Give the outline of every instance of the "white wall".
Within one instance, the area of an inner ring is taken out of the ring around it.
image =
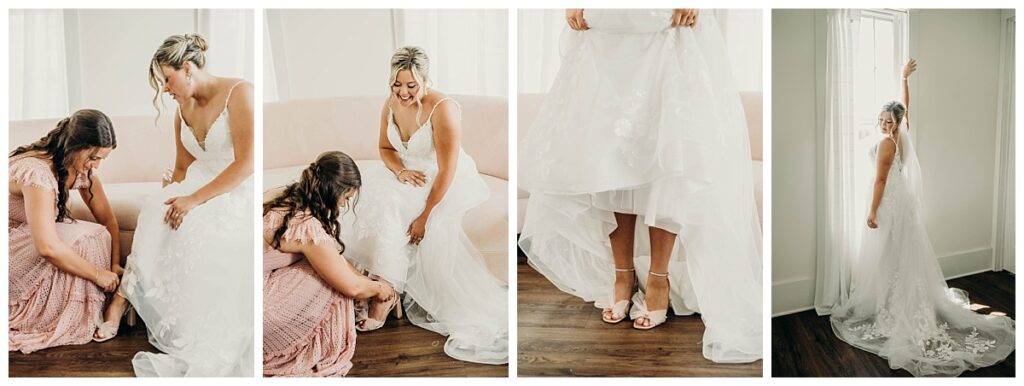
[[[272,60],[278,98],[283,100],[314,98],[333,96],[382,95],[382,101],[388,90],[389,60],[394,48],[394,33],[391,20],[392,10],[267,10],[266,15],[272,58],[265,57],[264,61]]]
[[[799,309],[813,305],[816,246],[816,193],[815,189],[816,141],[816,122],[815,105],[818,97],[815,84],[815,39],[817,35],[814,10],[772,10],[772,130],[772,252],[772,311]]]
[[[1001,21],[999,10],[912,10],[910,20],[910,53],[919,63],[919,69],[912,79],[911,116],[925,179],[926,225],[945,275],[951,277],[992,269],[995,168]],[[815,10],[774,10],[772,23],[773,97],[773,220],[772,280],[773,315],[806,309],[813,305],[816,237],[815,167],[817,163],[815,103],[822,95],[815,76],[818,61],[822,60],[824,31],[815,25]]]
[[[65,10],[65,30],[68,58],[70,111],[86,107],[99,109],[111,115],[153,115],[155,111],[151,103],[154,93],[148,84],[147,71],[151,56],[164,39],[170,35],[197,32],[209,35],[208,67],[213,75],[239,77],[253,80],[252,10],[220,10],[201,19],[199,10],[178,9],[174,10]],[[233,25],[209,24],[211,31],[202,31],[199,21],[206,20],[212,21],[241,20]],[[248,35],[248,45],[239,46],[238,40],[227,35]],[[225,40],[218,40],[218,36],[225,36]],[[238,32],[228,33],[225,28]]]
[[[424,48],[431,59],[431,73],[434,87],[448,93],[507,97],[507,12],[503,10],[463,10],[317,9],[313,10],[267,10],[265,14],[266,32],[265,39],[264,80],[272,84],[266,87],[273,92],[264,94],[264,102],[325,97],[379,95],[383,99],[389,91],[390,57],[396,48],[405,45],[416,45]]]
[[[936,253],[940,256],[954,255],[969,251],[991,250],[992,246],[993,202],[995,181],[993,169],[997,128],[998,87],[1001,27],[1000,10],[911,10],[910,53],[920,63],[919,72],[912,81],[912,97],[910,109],[913,129],[917,131],[918,152],[925,176],[926,222]],[[992,266],[988,261],[962,261],[955,265],[962,270],[976,271]],[[954,262],[942,261],[947,274]]]

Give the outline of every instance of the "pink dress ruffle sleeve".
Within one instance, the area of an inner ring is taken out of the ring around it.
[[[24,197],[9,193],[9,350],[29,353],[50,347],[86,343],[90,341],[102,314],[105,298],[101,289],[89,280],[60,270],[39,254],[35,246],[26,215]],[[98,268],[109,269],[111,250],[111,238],[105,227],[88,221],[79,220],[56,223],[57,235],[77,254]],[[58,183],[47,160],[31,157],[9,160],[9,182],[17,183],[24,187],[33,187],[51,190],[56,194]],[[88,188],[87,177],[78,175],[72,189]]]
[[[351,360],[355,351],[356,330],[353,301],[344,297],[321,278],[305,258],[299,255],[282,252],[266,246],[264,250],[263,299],[263,364],[263,376],[326,377],[346,375],[352,367]],[[290,222],[282,239],[318,243],[336,243],[323,228],[319,220],[304,214],[297,214]],[[264,218],[264,234],[272,234],[284,220],[284,212],[270,211]]]

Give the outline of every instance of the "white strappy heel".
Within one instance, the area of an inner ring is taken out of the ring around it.
[[[630,312],[630,316],[634,320],[633,327],[640,330],[649,330],[663,323],[667,320],[667,308],[659,310],[651,311],[647,308],[644,292],[637,292],[633,299],[634,305]],[[650,275],[667,279],[668,273],[661,273],[649,272]],[[639,318],[645,318],[649,321],[649,325],[643,326],[638,324]]]
[[[137,324],[137,320],[134,308],[129,302],[122,313],[117,319],[100,323],[97,327],[93,337],[93,342],[102,343],[116,337],[119,331],[121,320],[127,316],[127,324],[129,327],[133,327]]]
[[[384,320],[378,320],[367,317],[367,318],[363,320],[361,325],[357,324],[356,330],[360,332],[367,332],[379,329],[384,326],[388,315],[394,311],[396,318],[401,319],[402,317],[402,307],[399,295],[396,292],[388,303],[388,311],[385,315]],[[369,306],[367,306],[367,312],[369,312]]]
[[[609,303],[613,303],[611,307],[603,309],[602,314],[602,320],[607,323],[613,324],[618,323],[625,319],[628,316],[627,311],[630,305],[630,300],[629,298],[615,302],[614,295],[614,289]],[[615,272],[635,272],[634,268],[623,269],[615,268]],[[633,288],[629,289],[632,293]]]

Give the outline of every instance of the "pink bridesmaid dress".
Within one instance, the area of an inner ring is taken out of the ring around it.
[[[264,250],[263,293],[263,330],[264,344],[263,351],[263,376],[325,377],[346,375],[352,367],[351,359],[355,351],[356,330],[353,300],[345,298],[320,277],[302,255],[286,253],[265,245]],[[283,240],[319,243],[336,243],[323,228],[318,219],[304,214],[296,214],[289,222]],[[273,210],[264,215],[264,233],[269,237],[282,223],[285,212]]]
[[[36,250],[26,215],[24,197],[9,193],[9,350],[28,353],[56,346],[89,343],[102,314],[105,296],[101,289],[89,280],[60,270],[46,259]],[[77,254],[98,268],[110,270],[111,244],[110,235],[103,225],[81,220],[56,223],[57,235]],[[32,157],[9,159],[9,182],[52,190],[56,196],[59,183],[51,169],[50,161]],[[74,190],[88,187],[87,176],[79,174],[68,194],[75,194]]]

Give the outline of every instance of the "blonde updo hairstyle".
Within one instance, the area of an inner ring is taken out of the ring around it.
[[[418,108],[416,117],[418,123],[422,110],[422,98],[428,94],[427,90],[430,84],[429,75],[429,59],[425,52],[422,48],[414,46],[405,46],[396,50],[391,59],[391,69],[389,87],[389,94],[391,94],[391,88],[397,80],[397,75],[404,70],[408,70],[414,79],[420,86],[414,96]]]
[[[151,87],[156,91],[153,100],[153,104],[158,113],[157,120],[162,112],[162,104],[158,103],[164,84],[161,66],[169,66],[177,70],[183,69],[185,62],[191,62],[197,69],[204,69],[206,62],[205,54],[208,48],[208,44],[205,38],[198,34],[186,34],[182,35],[173,35],[165,39],[153,55],[149,68],[149,80]]]

